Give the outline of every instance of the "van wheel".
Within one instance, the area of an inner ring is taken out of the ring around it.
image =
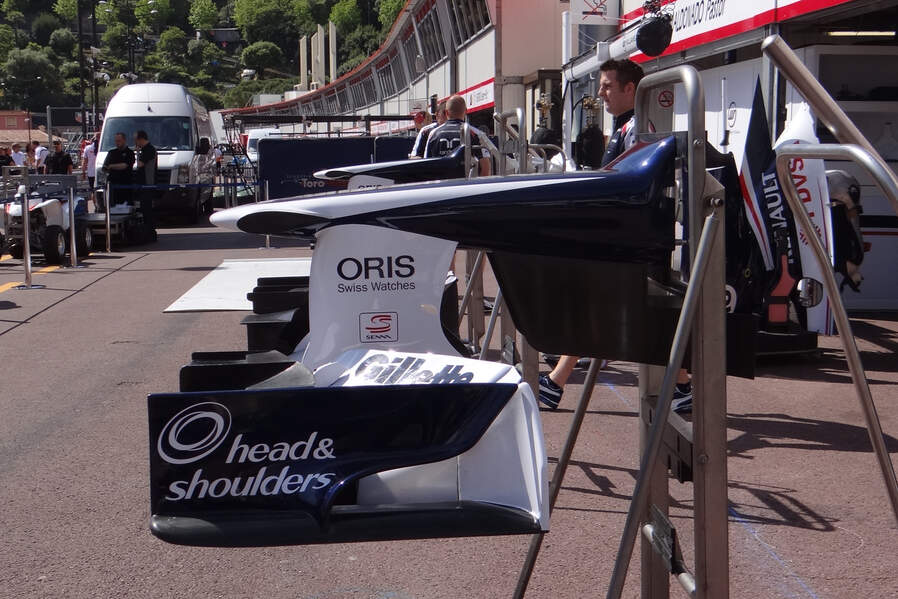
[[[54,225],[49,225],[45,230],[42,239],[42,249],[45,260],[48,264],[61,264],[64,258],[66,251],[66,237],[65,233],[61,227]]]
[[[24,255],[24,245],[20,243],[17,243],[9,246],[8,251],[12,258],[17,259],[22,259]]]

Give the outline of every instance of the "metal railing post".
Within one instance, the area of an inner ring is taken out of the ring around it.
[[[465,178],[470,180],[471,176],[472,165],[471,163],[472,159],[471,136],[469,123],[465,122],[463,125],[464,147]]]
[[[69,189],[69,232],[70,258],[70,266],[75,269],[78,265],[76,243],[75,220],[75,189],[74,186]]]
[[[25,278],[24,284],[15,288],[20,290],[29,289],[35,289],[44,288],[44,285],[36,285],[32,284],[32,271],[30,241],[30,222],[29,201],[30,191],[29,178],[26,171],[22,176],[25,190],[22,199],[23,250],[23,263]]]
[[[817,234],[810,233],[805,235],[821,269],[838,331],[846,356],[846,360],[866,422],[868,434],[879,464],[894,516],[898,522],[898,483],[884,438],[881,426],[853,333],[840,293],[829,256]],[[776,168],[778,176],[791,210],[800,227],[806,232],[816,231],[796,190],[789,167],[790,161],[795,158],[814,159],[849,159],[866,169],[892,204],[898,215],[898,186],[891,184],[894,176],[889,167],[882,164],[866,149],[856,145],[814,144],[789,144],[777,150]]]
[[[107,180],[105,190],[105,215],[106,237],[105,252],[110,253],[111,251],[111,204],[112,200],[111,193],[111,183]]]
[[[883,174],[890,180],[892,187],[898,189],[898,175],[887,165],[878,152],[848,117],[783,39],[777,35],[771,35],[762,42],[762,51],[789,81],[812,108],[815,116],[823,122],[841,144],[855,144],[866,150],[874,161],[878,163],[883,170]],[[892,205],[893,210],[898,214],[898,199],[886,194]]]

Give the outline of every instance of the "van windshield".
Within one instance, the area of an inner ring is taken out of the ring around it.
[[[134,136],[137,131],[142,130],[148,134],[149,141],[158,150],[186,150],[190,151],[194,149],[194,143],[190,118],[179,116],[130,116],[126,117],[110,117],[105,120],[100,145],[100,151],[110,151],[114,146],[114,134],[121,132],[126,135],[126,142],[129,147],[134,147]]]

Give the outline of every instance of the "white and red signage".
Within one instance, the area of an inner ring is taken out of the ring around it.
[[[731,0],[665,0],[662,11],[672,16],[673,35],[670,45],[663,55],[673,54],[698,46],[759,28],[772,23],[779,22],[849,2],[854,0],[755,0],[750,2]],[[621,20],[621,27],[625,28],[644,17],[642,2],[624,2],[625,13]],[[636,52],[630,57],[637,62],[649,59],[640,52]]]
[[[427,352],[457,355],[457,351],[449,344],[442,330],[439,313],[446,277],[456,245],[452,242],[410,233],[363,225],[343,225],[325,229],[319,233],[310,271],[311,280],[309,302],[311,329],[302,362],[311,369],[333,360],[345,351],[356,348]]]
[[[490,108],[494,107],[495,103],[494,88],[494,77],[465,89],[458,92],[465,100],[468,113]]]

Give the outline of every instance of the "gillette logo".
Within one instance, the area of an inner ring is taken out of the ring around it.
[[[360,342],[365,343],[388,342],[395,342],[399,340],[398,333],[398,313],[394,312],[369,312],[359,314]]]
[[[370,384],[463,384],[470,383],[474,377],[473,372],[463,370],[463,364],[448,364],[436,361],[429,362],[425,359],[408,356],[401,356],[391,359],[387,354],[374,354],[367,358],[357,366],[354,374]],[[440,370],[436,369],[441,366]]]

